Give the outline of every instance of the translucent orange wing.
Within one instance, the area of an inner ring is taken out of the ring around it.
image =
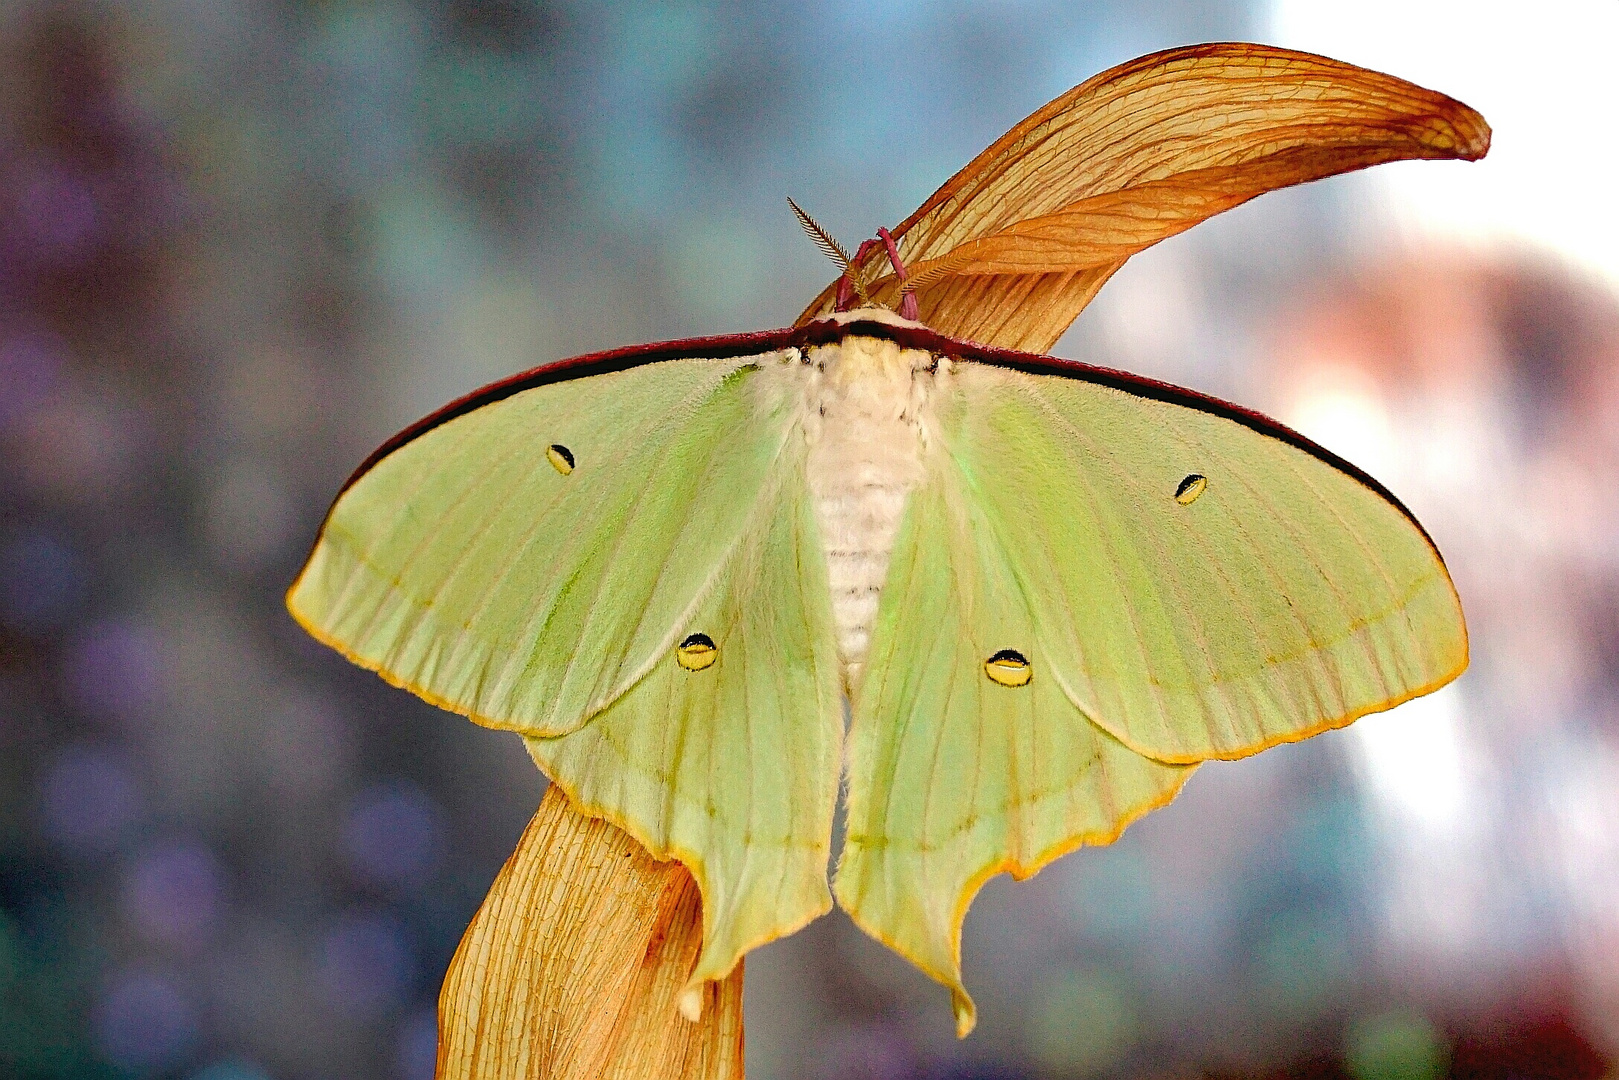
[[[1490,130],[1478,112],[1448,97],[1397,78],[1322,57],[1254,44],[1223,43],[1183,47],[1142,57],[1091,78],[1033,113],[956,174],[895,231],[901,255],[914,275],[948,258],[947,270],[917,291],[922,322],[950,336],[1034,352],[1046,352],[1129,255],[1267,191],[1399,159],[1478,159],[1488,150]],[[872,251],[863,266],[874,299],[893,304],[900,288],[881,251]],[[833,310],[836,285],[830,286],[799,316],[801,323]]]

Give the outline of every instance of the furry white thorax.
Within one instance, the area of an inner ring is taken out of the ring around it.
[[[811,375],[804,399],[804,429],[809,440],[807,472],[828,571],[839,652],[847,688],[856,688],[868,654],[880,595],[896,533],[910,492],[923,477],[922,454],[928,438],[930,393],[939,365],[930,353],[872,337],[850,336],[838,343],[809,348],[806,356]]]

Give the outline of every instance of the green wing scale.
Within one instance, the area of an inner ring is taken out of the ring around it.
[[[958,346],[967,359],[936,384],[925,482],[912,493],[892,557],[864,682],[855,693],[847,835],[834,893],[859,924],[952,989],[959,1033],[970,1030],[975,1016],[960,975],[960,931],[971,897],[988,877],[1004,871],[1022,878],[1080,844],[1111,842],[1132,819],[1171,800],[1198,760],[1238,757],[1335,726],[1437,688],[1467,666],[1466,632],[1451,580],[1427,535],[1397,500],[1357,470],[1270,420],[1188,391],[1066,361]],[[994,670],[1003,652],[1018,666],[1015,682]]]
[[[968,344],[886,315],[857,313],[787,331],[635,349],[546,367],[475,394],[387,443],[340,494],[288,604],[312,633],[395,683],[487,725],[522,733],[531,756],[581,811],[614,821],[658,856],[684,862],[702,889],[705,938],[691,982],[723,977],[747,951],[841,904],[859,924],[953,990],[959,1032],[975,1018],[960,973],[961,922],[976,890],[996,872],[1025,877],[1079,844],[1111,842],[1132,819],[1171,800],[1199,760],[1237,757],[1344,723],[1440,686],[1465,668],[1468,645],[1454,588],[1426,532],[1376,481],[1270,420],[1200,395],[1106,369]],[[871,416],[911,417],[919,466],[896,515],[866,656],[854,659],[847,761],[838,642],[813,454],[831,399],[815,397],[825,364],[890,348],[920,359],[892,406],[850,389],[859,364],[837,378]],[[827,889],[833,813],[846,769],[848,830],[834,885]],[[855,335],[866,339],[858,350],[824,350]]]
[[[1079,708],[1132,749],[1170,763],[1235,758],[1316,733],[1432,690],[1455,677],[1467,664],[1467,643],[1455,589],[1430,539],[1401,504],[1364,474],[1261,416],[1138,379],[1135,387],[1094,382],[1084,366],[1058,363],[1079,377],[1050,376],[965,363],[940,411],[947,453],[974,506],[999,535],[999,571],[1014,578],[1032,610],[1041,665]]]
[[[773,488],[759,501],[761,527],[749,530],[716,587],[699,606],[688,624],[709,636],[717,649],[711,666],[687,671],[670,652],[643,679],[579,730],[559,737],[526,739],[529,751],[544,772],[563,786],[576,806],[619,824],[660,857],[676,856],[691,869],[703,895],[704,947],[691,981],[722,978],[747,950],[797,928],[832,907],[826,882],[843,728],[841,697],[826,578],[802,473],[803,440],[790,444]]]
[[[575,729],[646,674],[685,631],[683,622],[741,539],[784,446],[790,421],[788,402],[772,412],[760,410],[747,375],[754,369],[739,361],[691,360],[654,364],[534,387],[439,424],[382,457],[339,497],[288,603],[301,622],[354,660],[435,703],[489,725],[536,735],[559,735]]]
[[[692,980],[722,978],[746,950],[796,928],[831,907],[826,877],[842,735],[841,704],[825,577],[803,488],[804,441],[782,381],[757,378],[766,357],[669,360],[552,382],[507,394],[498,386],[475,396],[459,415],[425,421],[360,472],[334,505],[310,561],[288,595],[289,607],[310,632],[397,684],[486,725],[522,732],[535,759],[580,807],[617,823],[661,858],[678,857],[693,871],[704,896],[705,944]],[[681,665],[680,645],[698,633],[718,647],[706,667]]]
[[[1004,871],[1022,879],[1080,844],[1108,844],[1136,817],[1169,801],[1192,770],[1135,754],[1078,710],[1034,654],[1035,669],[1026,685],[1007,686],[986,676],[985,661],[1006,648],[1036,641],[1037,611],[957,467],[943,454],[936,454],[924,485],[913,493],[890,565],[867,671],[854,707],[846,837],[836,883],[837,900],[861,926],[952,989],[958,1033],[970,1032],[976,1014],[960,978],[960,928],[972,896],[989,877]]]

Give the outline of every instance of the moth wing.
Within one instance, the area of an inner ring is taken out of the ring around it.
[[[1040,666],[1038,650],[1032,650],[1037,614],[999,538],[982,518],[974,494],[953,461],[934,453],[924,483],[913,491],[893,551],[863,681],[855,693],[850,741],[846,837],[833,891],[857,924],[952,989],[958,1034],[970,1032],[976,1016],[960,972],[960,929],[971,898],[989,877],[1004,871],[1026,878],[1052,859],[1083,844],[1110,843],[1134,818],[1170,801],[1192,769],[1138,755],[1090,720]],[[1003,685],[986,677],[985,659],[1008,647],[1034,653],[1034,676],[1024,686]]]
[[[781,380],[758,380],[759,357],[725,359],[679,358],[547,382],[543,368],[525,389],[499,383],[401,435],[353,479],[333,505],[310,557],[287,597],[291,612],[313,635],[397,685],[488,726],[547,736],[574,730],[644,676],[683,637],[690,616],[763,509],[760,499],[788,438],[793,402],[768,397]]]
[[[1064,361],[1046,361],[1043,374],[963,362],[954,384],[941,437],[975,508],[1000,540],[995,550],[1031,611],[1035,663],[1085,714],[1133,750],[1170,763],[1236,757],[1319,733],[1433,690],[1459,675],[1468,661],[1467,633],[1455,588],[1432,540],[1400,502],[1371,477],[1274,421],[1189,391]]]
[[[723,978],[746,951],[795,930],[831,907],[826,878],[843,734],[842,702],[827,577],[802,468],[803,442],[798,440],[774,490],[768,493],[761,527],[749,531],[689,623],[710,637],[718,650],[711,666],[688,671],[667,651],[647,675],[585,726],[561,737],[527,739],[529,752],[580,808],[619,824],[659,858],[677,857],[690,869],[702,892],[703,948],[689,982]]]
[[[795,929],[831,906],[825,879],[843,731],[829,593],[804,478],[805,443],[794,422],[798,391],[788,361],[768,354],[730,359],[674,359],[521,388],[495,387],[451,408],[454,418],[406,433],[339,496],[288,604],[314,634],[399,685],[489,726],[522,731],[532,756],[581,810],[614,821],[660,858],[680,858],[702,889],[705,939],[693,981],[723,977],[746,950]],[[706,634],[716,651],[681,664],[678,647],[691,634]]]

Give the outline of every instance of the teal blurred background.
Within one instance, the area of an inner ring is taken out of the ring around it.
[[[436,989],[462,930],[537,803],[543,784],[516,741],[426,707],[307,640],[280,604],[330,498],[351,468],[394,429],[484,381],[566,355],[634,342],[786,325],[831,275],[785,209],[790,193],[849,245],[899,220],[979,150],[1047,99],[1109,65],[1157,48],[1217,38],[1382,48],[1400,29],[1338,37],[1303,6],[1218,0],[612,4],[534,0],[6,2],[0,4],[0,1076],[212,1079],[430,1078]],[[1023,884],[992,880],[967,918],[964,965],[981,1010],[977,1034],[954,1041],[945,992],[832,916],[747,960],[749,1076],[850,1080],[1133,1077],[1598,1078],[1619,1051],[1619,395],[1619,309],[1612,270],[1578,240],[1615,229],[1575,138],[1514,156],[1514,140],[1555,116],[1497,127],[1497,156],[1477,167],[1424,164],[1272,194],[1133,259],[1055,351],[1174,380],[1272,411],[1374,471],[1421,515],[1447,554],[1470,616],[1475,666],[1455,688],[1336,733],[1239,763],[1205,766],[1180,799],[1105,849],[1079,851]],[[1572,3],[1521,24],[1515,9],[1468,6],[1469,34],[1602,48],[1611,27]],[[1555,48],[1529,66],[1489,63],[1505,116],[1535,70],[1555,82]],[[1444,217],[1477,182],[1500,229]],[[1410,47],[1410,75],[1449,46],[1437,33]],[[1593,90],[1558,107],[1612,110]],[[1411,195],[1416,168],[1442,186]]]

